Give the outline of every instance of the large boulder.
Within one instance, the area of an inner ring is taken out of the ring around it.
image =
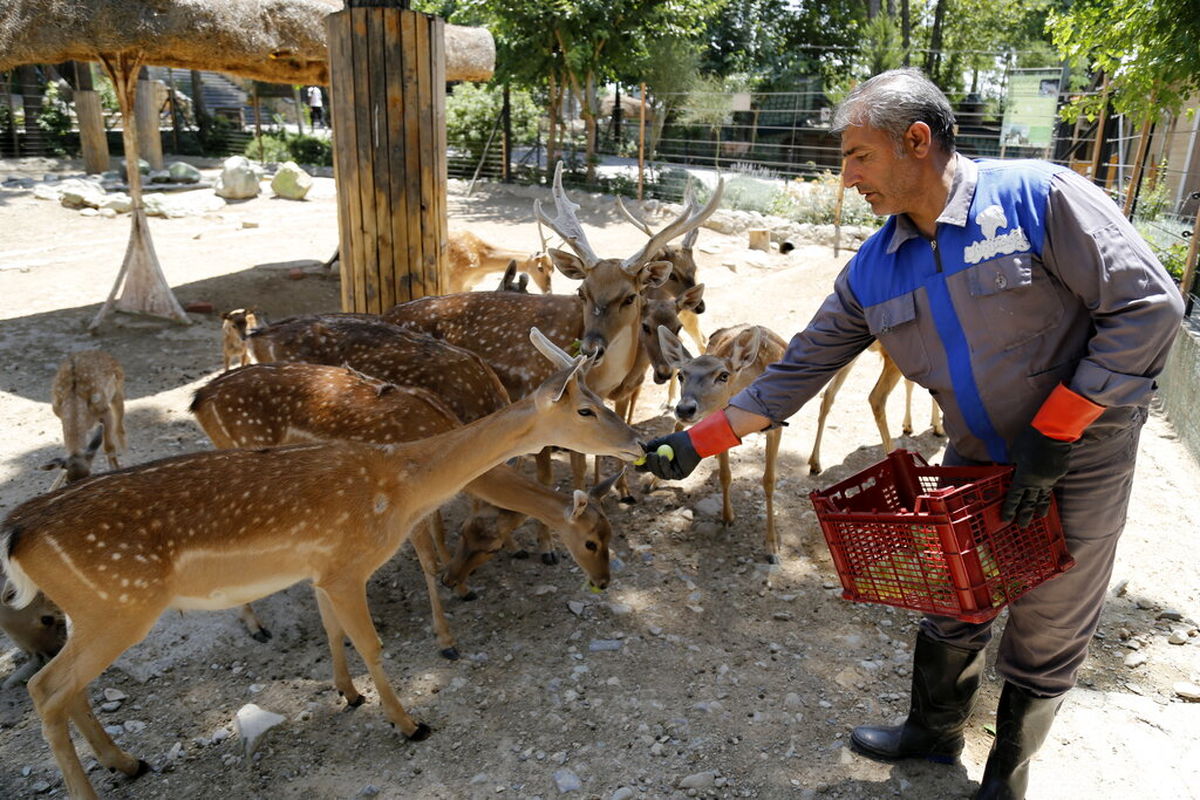
[[[185,162],[177,161],[170,164],[167,168],[173,182],[180,183],[196,183],[200,181],[202,176],[200,171],[194,166]]]
[[[217,195],[228,200],[233,199],[246,199],[256,197],[260,191],[259,181],[262,173],[256,168],[243,156],[231,156],[223,162],[223,168],[214,185],[214,190]]]
[[[294,162],[289,161],[281,164],[271,182],[271,187],[276,195],[285,199],[296,200],[303,200],[313,185],[313,178]]]

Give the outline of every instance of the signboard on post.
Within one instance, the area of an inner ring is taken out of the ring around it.
[[[1060,84],[1062,72],[1059,68],[1012,70],[1009,75],[1006,106],[1001,129],[1001,157],[1009,147],[1049,149],[1052,143],[1056,121]]]

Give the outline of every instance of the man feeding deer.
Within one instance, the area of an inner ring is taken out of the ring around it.
[[[976,800],[1024,798],[1030,761],[1043,742],[1085,656],[1101,610],[1129,500],[1139,436],[1149,400],[1182,316],[1182,300],[1169,276],[1107,196],[1071,170],[1038,161],[971,161],[955,151],[954,115],[944,95],[916,69],[899,69],[880,74],[857,87],[834,114],[834,131],[840,134],[845,186],[855,188],[886,222],[848,264],[807,328],[793,337],[783,357],[720,410],[688,429],[650,442],[643,469],[670,480],[687,476],[702,458],[724,452],[749,433],[769,429],[798,411],[831,377],[877,338],[906,376],[930,390],[946,414],[946,465],[1010,463],[1016,466],[1001,516],[1022,525],[1046,513],[1052,492],[1057,497],[1064,535],[1077,566],[1011,603],[995,666],[1003,679],[995,735]],[[882,760],[918,758],[952,763],[964,745],[964,731],[980,681],[993,625],[930,615],[922,619],[916,636],[910,713],[899,727],[855,727],[850,739],[857,752]]]

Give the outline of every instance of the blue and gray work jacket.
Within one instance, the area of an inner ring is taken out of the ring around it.
[[[1173,282],[1142,239],[1103,192],[1072,171],[1040,161],[972,161],[956,154],[956,168],[946,206],[937,221],[935,239],[923,237],[906,215],[893,216],[863,246],[836,279],[834,289],[805,329],[793,337],[784,356],[730,403],[778,422],[797,412],[841,368],[878,338],[905,376],[931,391],[945,414],[945,427],[958,454],[981,461],[1006,462],[1008,446],[1059,382],[1107,409],[1084,436],[1099,436],[1130,424],[1137,408],[1146,406],[1182,316],[1182,300]]]

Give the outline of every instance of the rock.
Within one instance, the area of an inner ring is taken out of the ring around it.
[[[623,643],[619,640],[609,639],[596,639],[589,642],[589,650],[593,652],[614,651],[620,651]]]
[[[569,601],[567,604],[570,611],[577,616],[581,616],[583,614],[585,607],[584,603],[577,601]]]
[[[253,755],[257,748],[261,744],[262,738],[269,730],[284,722],[286,718],[282,715],[262,709],[254,704],[247,704],[237,711],[234,721],[234,725],[243,743],[243,754],[247,758]]]
[[[38,781],[32,784],[31,789],[37,794],[43,794],[48,792],[51,788],[49,783],[45,781]]]
[[[720,495],[709,495],[693,504],[693,509],[695,514],[708,517],[715,517],[721,514],[723,506],[723,502]]]
[[[1169,644],[1180,645],[1186,644],[1190,639],[1186,630],[1175,630],[1170,635],[1168,639]]]
[[[185,205],[176,198],[161,194],[148,194],[143,197],[143,206],[148,216],[159,216],[169,218],[179,218],[188,216],[189,212]]]
[[[556,786],[560,794],[564,794],[582,789],[582,781],[575,773],[568,769],[562,769],[554,771],[553,778]]]
[[[1144,664],[1148,661],[1148,657],[1144,652],[1138,651],[1134,651],[1127,656],[1124,660],[1125,667],[1135,668]]]
[[[271,182],[271,187],[277,196],[291,200],[303,200],[313,185],[313,178],[294,162],[289,161],[280,166]]]
[[[1196,702],[1200,701],[1200,687],[1193,683],[1184,681],[1173,683],[1173,689],[1178,697],[1190,702]]]
[[[151,169],[149,162],[144,159],[138,158],[138,170],[140,174],[147,175],[150,173]],[[121,159],[121,175],[127,178],[128,174],[128,161],[125,159]]]
[[[100,203],[99,207],[102,211],[108,209],[118,214],[125,213],[129,213],[132,209],[132,200],[130,196],[123,192],[113,192],[115,193],[106,194]]]
[[[122,703],[117,701],[104,702],[99,706],[100,710],[107,713],[113,712],[117,710],[121,707]]]
[[[543,596],[547,594],[552,594],[558,592],[558,587],[551,584],[537,584],[531,591],[532,596]]]
[[[138,720],[126,720],[123,725],[124,730],[131,733],[138,733],[144,731],[147,726],[146,722]]]
[[[678,782],[677,787],[685,790],[692,789],[704,789],[713,785],[718,774],[714,771],[705,771],[692,774],[685,777]]]
[[[167,170],[173,182],[182,183],[196,183],[200,181],[202,176],[200,171],[192,165],[185,162],[177,161],[168,165]]]
[[[78,209],[83,208],[97,208],[103,202],[106,192],[100,185],[92,181],[76,179],[69,179],[56,185],[55,189],[59,192],[61,204],[65,207]]]
[[[195,301],[185,304],[185,311],[195,313],[213,313],[214,307],[211,302],[203,301]]]
[[[356,797],[367,798],[377,797],[381,790],[373,784],[367,784],[357,793]]]
[[[231,156],[223,162],[222,171],[214,185],[214,190],[218,196],[227,199],[244,199],[256,197],[260,193],[259,178],[259,173],[244,156]]]
[[[149,174],[148,178],[150,183],[155,184],[164,184],[174,182],[170,172],[164,169],[165,170],[152,170]]]
[[[37,199],[55,201],[59,201],[61,197],[61,193],[57,188],[48,186],[44,184],[38,184],[33,189],[33,196]]]
[[[1178,621],[1182,621],[1183,615],[1179,611],[1172,609],[1165,609],[1157,614],[1156,618],[1161,620]]]
[[[627,786],[622,786],[617,789],[609,796],[608,800],[631,800],[636,794],[635,790]]]

